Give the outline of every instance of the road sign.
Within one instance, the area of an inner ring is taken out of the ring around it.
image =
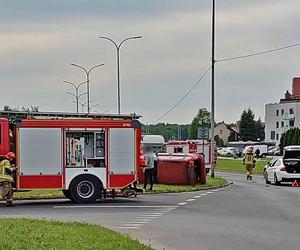
[[[198,127],[198,131],[197,135],[198,139],[204,140],[208,140],[209,138],[209,129],[205,127]]]

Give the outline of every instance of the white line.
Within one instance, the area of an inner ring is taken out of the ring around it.
[[[187,199],[189,200],[185,200],[188,202],[195,201],[195,199]]]
[[[160,213],[162,212],[158,213],[146,213],[146,215],[162,215],[166,213]]]
[[[200,195],[202,196],[206,196],[208,194],[205,193],[203,194]]]
[[[176,205],[180,206],[185,205],[188,203],[184,202],[181,202]]]
[[[212,194],[214,192],[208,191],[210,192],[205,192],[208,194]]]
[[[135,220],[131,222],[133,223],[137,223],[141,224],[150,222],[152,220]]]
[[[131,227],[137,227],[142,225],[137,223],[138,224],[136,224],[131,223],[127,224],[122,224],[122,226]]]
[[[150,218],[154,218],[162,216],[160,215],[148,215],[146,214],[143,216],[143,217],[147,218],[145,217]]]
[[[119,226],[121,227],[115,227],[113,228],[120,229],[138,229],[141,227],[125,227]]]
[[[201,198],[203,196],[199,195],[197,196],[192,197],[194,198]]]
[[[140,217],[135,218],[138,219],[145,219],[151,221],[153,217],[148,217],[142,216]]]
[[[53,206],[53,208],[175,208],[179,206],[126,206],[122,205],[120,206],[114,205],[116,206],[107,205],[109,206],[101,205],[73,205],[67,206],[61,205],[63,206]]]

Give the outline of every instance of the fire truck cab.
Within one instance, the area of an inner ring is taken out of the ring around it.
[[[19,191],[39,189],[49,189],[62,190],[66,197],[77,203],[89,203],[94,202],[109,190],[121,189],[131,185],[137,180],[137,168],[140,158],[141,126],[138,120],[139,116],[134,114],[126,115],[94,114],[76,114],[29,112],[0,111],[0,157],[4,157],[9,151],[13,151],[16,156],[15,190]]]

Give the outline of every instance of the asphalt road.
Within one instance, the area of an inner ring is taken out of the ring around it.
[[[74,205],[66,200],[38,201],[17,201],[15,208],[6,208],[2,202],[0,206],[0,216],[12,216],[48,218],[70,221],[82,221],[99,224],[130,235],[157,249],[219,249],[223,250],[232,249],[261,249],[265,250],[272,249],[300,249],[300,214],[299,210],[300,198],[300,188],[294,188],[287,185],[283,186],[265,185],[261,176],[256,176],[253,181],[246,181],[244,175],[237,174],[221,173],[229,180],[234,182],[231,186],[222,189],[189,193],[144,195],[136,198],[118,199],[110,199],[90,205]]]

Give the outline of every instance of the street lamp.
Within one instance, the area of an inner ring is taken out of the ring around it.
[[[120,114],[120,48],[123,43],[128,40],[137,39],[142,38],[142,36],[138,36],[128,37],[124,39],[118,44],[112,39],[108,37],[100,36],[99,38],[108,40],[112,42],[113,43],[117,50],[117,75],[118,93],[118,114]]]
[[[89,102],[90,98],[90,74],[93,69],[97,67],[103,66],[104,65],[103,63],[101,64],[96,65],[92,67],[88,70],[86,69],[82,66],[77,64],[71,63],[71,65],[79,68],[83,70],[86,74],[87,90],[87,106],[88,104],[87,108],[88,114],[90,111],[90,105],[89,107],[90,100]]]
[[[215,174],[215,165],[214,158],[215,160],[214,143],[214,108],[215,110],[214,104],[214,100],[215,92],[214,87],[215,89],[214,83],[215,77],[214,79],[215,69],[215,0],[213,0],[212,3],[212,54],[211,61],[212,59],[211,70],[211,177],[214,178]]]
[[[72,85],[75,89],[75,95],[69,92],[66,93],[73,96],[76,98],[76,107],[77,113],[79,112],[78,109],[79,98],[84,95],[88,93],[86,92],[84,93],[79,95],[79,89],[82,84],[87,83],[86,81],[81,83],[76,86],[73,82],[67,81],[63,81],[66,83]]]

